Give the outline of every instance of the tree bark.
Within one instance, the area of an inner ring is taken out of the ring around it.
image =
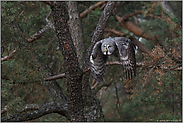
[[[65,7],[65,2],[51,2],[51,6],[50,4],[53,13],[52,14],[54,22],[56,32],[61,51],[64,58],[64,63],[66,74],[67,83],[68,101],[68,110],[70,114],[71,118],[70,117],[71,121],[84,121],[83,110],[82,91],[82,87],[81,83],[82,79],[82,71],[79,67],[79,65],[73,42],[71,36],[69,32],[69,28],[67,24],[66,15],[67,15]]]
[[[47,114],[53,113],[57,113],[61,115],[66,116],[68,119],[69,117],[69,113],[67,111],[66,107],[60,106],[55,106],[55,104],[46,104],[42,106],[41,109],[31,112],[32,113],[27,113],[15,114],[5,117],[1,118],[1,121],[4,122],[19,122],[33,120],[38,118]]]
[[[76,49],[79,65],[81,66],[83,62],[84,45],[83,42],[83,35],[81,27],[81,22],[79,14],[77,7],[77,2],[72,1],[68,1],[70,2],[67,2],[68,6],[69,20],[69,30],[71,34],[72,39],[74,43],[74,45]]]

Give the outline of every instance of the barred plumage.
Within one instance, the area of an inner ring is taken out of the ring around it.
[[[93,76],[96,81],[101,82],[103,81],[103,79],[105,72],[105,67],[104,63],[107,61],[107,57],[108,55],[112,55],[114,52],[118,50],[120,58],[120,60],[123,64],[123,71],[126,75],[126,78],[130,80],[134,77],[132,76],[136,76],[136,72],[135,74],[136,68],[135,50],[135,46],[131,40],[124,37],[119,37],[111,38],[112,37],[105,39],[99,41],[95,44],[90,57],[90,68]]]

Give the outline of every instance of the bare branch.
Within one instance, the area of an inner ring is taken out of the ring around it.
[[[86,17],[88,13],[92,10],[93,10],[99,6],[104,4],[108,1],[101,1],[91,6],[86,10],[80,14],[81,19],[82,18]]]
[[[50,17],[51,11],[48,16],[45,18],[48,23],[45,27],[38,32],[33,35],[28,39],[27,40],[31,43],[36,40],[40,38],[41,38],[41,37],[43,34],[48,28],[49,27],[55,30],[54,26],[52,22],[48,20],[49,15]],[[1,62],[6,61],[13,57],[16,51],[19,50],[19,46],[15,48],[16,49],[12,51],[8,56],[3,56],[5,57],[1,58]]]
[[[107,32],[111,32],[117,35],[124,36],[126,34],[123,32],[121,32],[114,29],[108,28],[106,28],[105,31]]]
[[[45,18],[48,24],[42,29],[38,32],[36,33],[27,40],[31,43],[36,40],[40,38],[41,38],[41,37],[45,31],[49,28],[53,28],[51,29],[55,30],[54,24],[49,20],[48,19],[51,14],[51,11],[46,18]]]
[[[15,53],[19,48],[19,46],[15,48],[16,49],[12,51],[8,56],[3,56],[5,57],[1,58],[1,62],[8,60],[13,57]]]
[[[3,122],[12,122],[16,121],[17,122],[24,121],[33,120],[38,118],[47,114],[54,113],[58,113],[64,116],[69,119],[70,115],[69,117],[69,114],[67,110],[67,106],[63,107],[57,106],[56,107],[54,103],[50,103],[52,104],[46,104],[42,106],[41,105],[41,109],[34,111],[30,113],[24,113],[11,115],[6,117],[2,117],[1,120]]]
[[[47,20],[51,15],[51,10],[50,12],[46,18]]]
[[[65,78],[65,73],[64,73],[62,74],[61,74],[49,77],[44,79],[45,81],[49,81],[62,78]]]

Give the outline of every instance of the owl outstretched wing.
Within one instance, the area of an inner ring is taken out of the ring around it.
[[[136,74],[136,63],[135,52],[135,48],[136,48],[134,44],[130,39],[123,37],[116,37],[112,39],[115,41],[115,42],[119,52],[120,60],[123,64],[123,71],[126,75],[126,78],[130,80],[133,78],[133,75],[135,78]]]
[[[94,45],[92,52],[90,56],[90,68],[93,76],[96,81],[101,83],[103,80],[103,79],[105,72],[105,68],[106,68],[104,64],[106,62],[107,58],[107,56],[102,53],[101,48],[101,47],[103,40],[99,41]]]

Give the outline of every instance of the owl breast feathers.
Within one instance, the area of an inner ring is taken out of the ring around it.
[[[120,52],[119,53],[120,60],[122,63],[122,69],[124,74],[126,74],[126,78],[130,80],[134,77],[132,76],[136,76],[136,67],[135,50],[135,46],[133,42],[131,40],[124,37],[117,37],[113,38],[109,37],[111,38],[104,39],[97,42],[94,46],[92,52],[90,56],[90,67],[92,74],[94,78],[97,82],[102,82],[104,77],[105,71],[105,64],[107,60],[107,56],[111,55],[116,51]]]

